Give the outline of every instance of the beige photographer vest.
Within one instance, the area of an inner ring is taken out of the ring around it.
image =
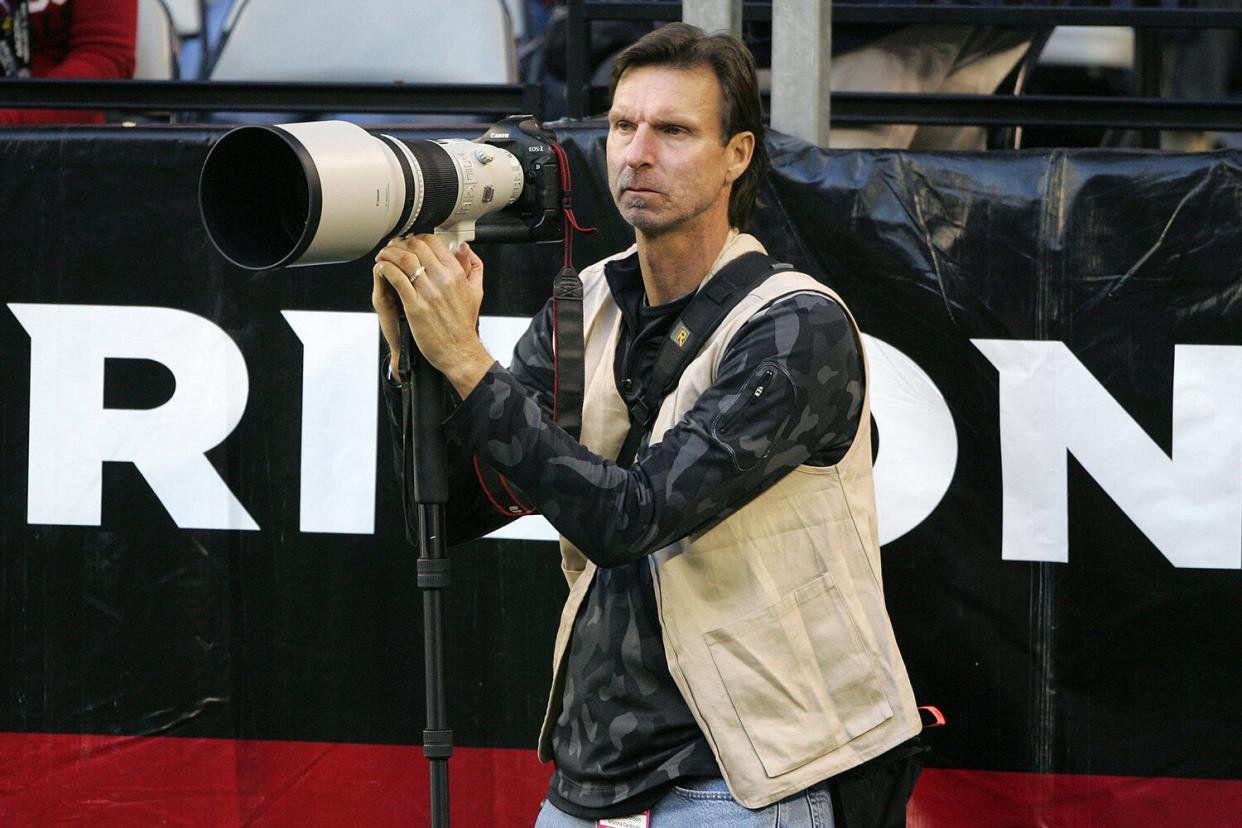
[[[760,808],[878,755],[919,733],[922,724],[884,604],[872,476],[869,380],[858,431],[845,457],[832,467],[800,466],[717,526],[653,553],[655,591],[670,672],[710,744],[733,796],[746,807]],[[612,365],[622,318],[605,281],[602,262],[583,271],[586,386],[581,443],[604,457],[614,458],[630,426],[626,408],[615,387]],[[840,298],[808,275],[786,271],[773,275],[743,298],[714,333],[660,409],[650,441],[656,444],[712,383],[727,344],[746,321],[780,297],[805,291]],[[562,563],[570,588],[554,647],[553,684],[539,745],[540,759],[551,759],[551,734],[562,704],[565,658],[574,621],[596,569],[577,548],[562,538]],[[708,277],[737,255],[763,248],[752,236],[731,236]]]

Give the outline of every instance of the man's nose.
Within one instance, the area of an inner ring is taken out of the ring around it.
[[[652,129],[647,124],[640,124],[635,130],[633,135],[626,148],[624,159],[627,166],[634,167],[642,167],[652,163],[654,150],[654,135]]]

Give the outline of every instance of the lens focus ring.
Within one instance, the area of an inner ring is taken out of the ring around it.
[[[411,232],[428,232],[446,221],[451,215],[458,198],[459,184],[457,170],[449,153],[437,142],[426,140],[414,140],[407,143],[422,172],[423,184],[423,199],[422,206],[411,228]]]

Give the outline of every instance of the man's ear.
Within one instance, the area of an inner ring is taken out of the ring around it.
[[[730,183],[736,181],[745,171],[748,167],[754,152],[755,142],[755,135],[749,131],[742,131],[733,135],[726,146],[726,151],[728,158],[728,179]]]

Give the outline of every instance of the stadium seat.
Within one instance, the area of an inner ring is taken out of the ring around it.
[[[1044,65],[1071,66],[1101,69],[1134,70],[1135,33],[1132,28],[1117,27],[1057,26],[1040,55],[1039,62]]]
[[[299,0],[244,0],[235,2],[226,21],[222,41],[208,74],[212,80],[443,83],[513,83],[516,79],[516,58],[509,16],[501,0],[365,0],[343,5],[312,5]]]
[[[522,42],[526,34],[525,19],[524,0],[503,0],[503,3],[509,15],[512,34],[516,42]]]
[[[196,36],[202,31],[203,5],[203,0],[164,0],[177,34],[182,39]]]
[[[142,80],[170,80],[178,78],[178,54],[179,40],[167,7],[162,0],[138,0],[138,16],[134,78]]]

